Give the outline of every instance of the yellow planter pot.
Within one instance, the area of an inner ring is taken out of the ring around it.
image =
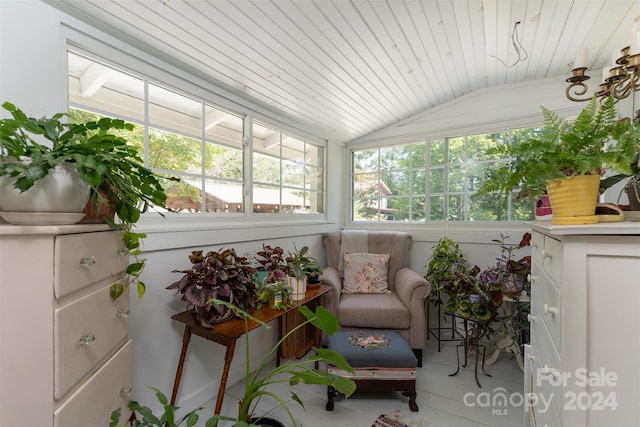
[[[584,224],[593,224],[598,222],[598,217],[595,213],[599,190],[600,176],[596,175],[586,175],[582,176],[575,176],[570,178],[548,181],[547,188],[553,214],[552,222],[557,225]]]

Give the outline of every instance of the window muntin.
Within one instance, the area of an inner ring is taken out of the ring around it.
[[[246,183],[252,187],[254,207],[245,210],[244,171],[245,150],[252,149],[244,145],[245,115],[199,100],[180,91],[108,66],[69,50],[68,60],[69,102],[76,119],[81,120],[86,115],[118,117],[136,124],[134,133],[125,135],[130,143],[137,147],[147,166],[158,173],[180,177],[180,183],[171,182],[167,185],[168,205],[178,211],[242,213],[264,212],[277,213],[324,213],[324,143],[309,140],[264,123],[254,123],[252,128],[254,133],[252,179]],[[266,203],[275,201],[275,209],[263,209]]]
[[[539,127],[500,132],[450,137],[430,140],[426,143],[422,142],[374,148],[355,149],[351,151],[351,169],[352,221],[410,221],[429,222],[452,221],[524,221],[533,219],[533,203],[527,198],[517,199],[518,189],[514,189],[509,197],[497,193],[476,197],[472,197],[484,180],[495,173],[498,167],[509,161],[495,154],[486,154],[489,148],[516,142],[540,132]]]

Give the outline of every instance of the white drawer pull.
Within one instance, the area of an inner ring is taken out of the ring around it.
[[[120,318],[126,318],[129,316],[129,312],[130,313],[128,308],[122,308],[117,311],[117,317]]]
[[[528,322],[532,323],[533,322],[536,320],[536,317],[530,314],[527,314],[527,318]]]
[[[125,398],[130,396],[132,392],[132,387],[130,386],[126,386],[121,389],[120,394],[122,397],[126,397]]]
[[[557,314],[558,310],[556,307],[551,307],[546,304],[544,304],[543,309],[544,314],[547,315],[553,315]]]
[[[124,257],[129,255],[129,250],[125,248],[120,248],[117,253],[120,257]]]
[[[550,375],[554,376],[558,375],[558,371],[556,369],[550,368],[549,369],[548,365],[545,365],[541,370],[541,374],[544,375]]]
[[[80,337],[79,344],[85,346],[90,346],[94,344],[96,338],[94,333],[88,333]]]
[[[89,256],[91,257],[84,257],[80,259],[80,265],[85,268],[93,268],[96,263],[96,258],[93,256]]]
[[[535,360],[535,356],[529,355],[528,356],[528,360],[530,361]]]
[[[549,253],[545,250],[542,251],[542,257],[544,262],[544,259],[552,259],[552,254]]]

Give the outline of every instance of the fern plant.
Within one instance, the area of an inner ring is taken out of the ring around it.
[[[545,107],[541,107],[544,120],[544,126],[539,137],[530,138],[517,145],[506,145],[493,148],[486,154],[499,155],[512,160],[497,169],[481,185],[475,196],[496,192],[508,194],[519,186],[520,196],[537,197],[545,193],[548,181],[580,175],[603,175],[606,169],[611,169],[622,172],[630,172],[629,165],[639,145],[638,130],[629,120],[619,120],[614,98],[609,97],[600,106],[595,96],[580,113],[574,122],[567,121]]]

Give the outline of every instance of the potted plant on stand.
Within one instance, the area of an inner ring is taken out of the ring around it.
[[[318,261],[308,254],[309,249],[306,245],[300,249],[295,248],[295,252],[290,252],[286,258],[288,268],[289,284],[293,290],[293,300],[299,300],[304,299],[306,291],[309,274],[318,277],[322,272]]]
[[[114,285],[110,291],[114,299],[121,295],[129,284],[136,283],[141,297],[145,290],[144,284],[138,280],[144,266],[144,260],[140,258],[140,245],[145,233],[135,233],[133,229],[141,214],[150,208],[157,207],[166,209],[166,197],[159,177],[145,167],[135,148],[127,144],[125,139],[114,134],[115,131],[131,130],[134,126],[119,119],[103,118],[98,120],[72,124],[60,121],[68,114],[61,113],[39,119],[29,117],[12,103],[5,102],[2,107],[12,114],[12,118],[0,119],[0,193],[2,217],[10,223],[35,223],[39,221],[58,224],[78,223],[84,216],[83,210],[89,201],[91,205],[100,200],[111,200],[117,219],[104,218],[111,228],[122,230],[124,246],[135,260],[127,267],[127,283]]]
[[[223,322],[239,314],[226,305],[216,303],[215,301],[223,300],[234,305],[247,312],[253,311],[256,305],[255,285],[251,279],[255,271],[246,257],[238,256],[234,249],[224,249],[219,251],[211,251],[204,255],[202,250],[193,251],[189,258],[192,264],[191,268],[184,270],[174,270],[174,272],[183,274],[182,278],[168,286],[167,289],[175,290],[182,294],[182,298],[193,311],[198,320],[203,327],[211,328],[213,324]]]
[[[531,138],[516,145],[505,145],[491,149],[490,154],[498,154],[509,159],[508,163],[498,169],[481,184],[476,196],[498,191],[509,194],[519,186],[521,196],[536,197],[549,193],[554,224],[584,224],[597,222],[598,218],[595,214],[600,179],[607,168],[622,171],[629,170],[628,159],[632,158],[638,145],[635,126],[627,120],[618,120],[615,100],[609,97],[599,106],[595,97],[572,123],[560,118],[553,112],[543,107],[544,127],[540,137]],[[574,197],[580,195],[585,196],[577,201]]]

